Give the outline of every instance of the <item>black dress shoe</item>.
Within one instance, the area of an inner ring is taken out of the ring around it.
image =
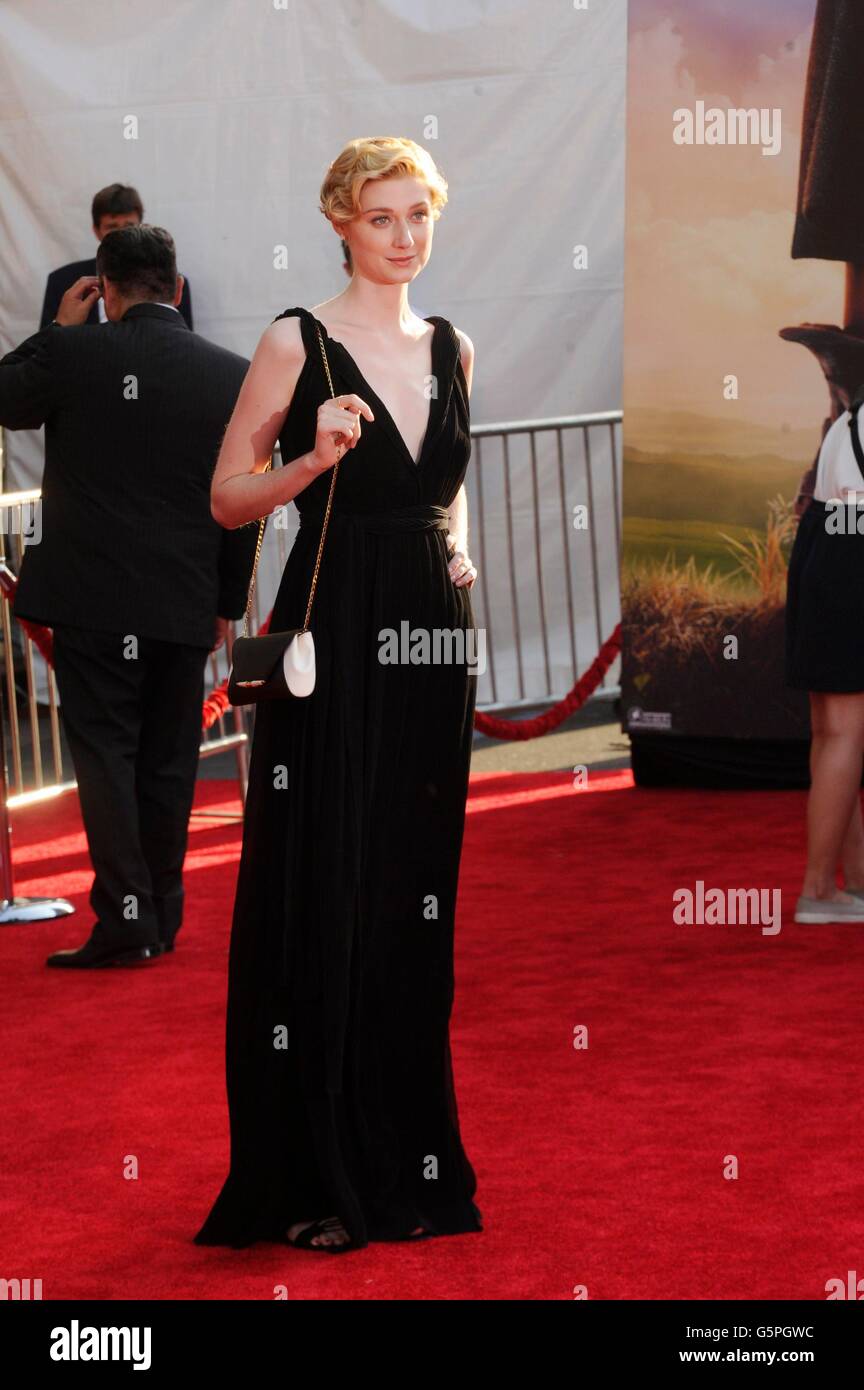
[[[161,953],[159,943],[136,946],[111,946],[94,944],[91,938],[81,948],[60,950],[47,957],[46,965],[50,967],[73,969],[99,968],[118,965],[134,965],[157,958]]]

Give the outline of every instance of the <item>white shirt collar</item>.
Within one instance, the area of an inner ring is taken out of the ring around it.
[[[99,297],[98,304],[99,323],[104,323],[108,322],[103,299]],[[180,312],[177,306],[163,302],[156,302],[162,307],[167,307],[172,309],[176,312]]]

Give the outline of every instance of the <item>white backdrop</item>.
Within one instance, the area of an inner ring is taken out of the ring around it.
[[[626,0],[531,0],[194,0],[3,0],[0,4],[0,234],[0,348],[4,353],[37,329],[46,276],[52,268],[96,253],[89,212],[93,192],[112,181],[134,184],[143,197],[146,221],[165,226],[176,239],[179,269],[190,279],[196,331],[251,358],[261,332],[283,307],[321,302],[345,284],[338,241],[317,208],[318,189],[328,164],[349,138],[402,133],[427,146],[449,182],[449,203],[436,227],[432,259],[408,296],[419,314],[442,313],[474,340],[476,354],[471,417],[477,423],[615,408],[620,404]],[[42,469],[39,433],[8,434],[7,488],[37,482]],[[610,623],[617,609],[615,568],[603,581]],[[553,632],[554,659],[565,672],[569,650],[563,631]],[[288,269],[274,269],[274,247],[288,246]],[[573,247],[588,246],[588,268],[575,269]],[[561,545],[561,527],[549,527],[550,554]],[[137,117],[138,139],[124,138],[128,116]],[[506,575],[489,575],[505,602]],[[593,655],[589,642],[580,653],[580,668]]]

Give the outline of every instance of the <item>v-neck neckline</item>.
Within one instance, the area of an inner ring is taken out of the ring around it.
[[[413,473],[417,473],[424,461],[425,452],[432,435],[433,413],[441,391],[430,397],[426,426],[416,463],[412,456],[387,406],[371,386],[361,371],[354,357],[342,342],[332,337],[323,323],[307,310],[314,323],[319,325],[328,341],[338,348],[350,364],[356,376],[371,397],[372,403],[381,413],[381,421],[401,450],[403,458]],[[433,378],[436,374],[436,361],[439,331],[443,323],[439,315],[424,318],[424,322],[432,324],[433,330],[430,346],[430,359]]]

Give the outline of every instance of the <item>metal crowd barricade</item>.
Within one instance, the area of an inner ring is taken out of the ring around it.
[[[8,785],[7,808],[18,809],[72,790],[77,786],[61,739],[58,694],[53,669],[41,656],[32,640],[13,617],[11,597],[33,526],[30,520],[40,501],[38,488],[24,492],[0,494],[0,522],[2,529],[0,547],[0,630],[2,634],[4,677],[4,712],[9,730]],[[236,750],[239,780],[245,779],[248,736],[243,710],[233,708],[221,716],[201,740],[200,756],[206,758],[232,749]],[[208,668],[212,688],[228,676],[228,653],[233,634],[226,645],[209,657]]]
[[[34,645],[14,619],[11,599],[27,543],[38,543],[39,489],[0,494],[0,547],[0,629],[2,633],[4,676],[3,688],[4,710],[9,729],[9,758],[6,773],[8,792],[6,804],[9,809],[22,807],[74,789],[77,783],[65,772],[59,724],[57,688],[53,670],[43,662]],[[43,734],[42,723],[47,722],[47,729]]]
[[[59,725],[56,684],[51,670],[46,679],[47,703],[41,707],[46,713],[48,726],[48,749],[43,757],[38,674],[33,645],[13,621],[10,598],[26,541],[38,542],[41,518],[39,489],[0,495],[0,633],[2,637],[5,680],[0,688],[0,923],[43,920],[73,913],[73,905],[63,898],[16,897],[12,870],[10,809],[42,800],[76,787],[75,781],[65,779]],[[22,739],[22,710],[26,710],[30,741]],[[8,715],[10,759],[6,757],[6,719]],[[0,441],[0,478],[3,459]],[[16,647],[20,652],[20,662],[16,661]],[[12,790],[10,794],[7,780],[10,776]]]
[[[591,663],[620,618],[619,572],[621,551],[622,411],[615,410],[542,419],[509,421],[472,427],[472,456],[467,475],[470,553],[479,573],[471,596],[476,622],[486,633],[486,672],[479,680],[477,708],[492,713],[542,708],[564,697]],[[297,526],[295,507],[290,504],[268,523],[255,597],[254,631],[261,616],[270,610]],[[594,698],[610,698],[620,693],[615,680],[616,662]],[[584,528],[574,526],[576,507],[584,507]]]
[[[621,410],[495,423],[472,427],[472,458],[467,477],[469,513],[469,550],[479,573],[472,597],[476,623],[486,631],[487,670],[478,689],[478,708],[488,713],[548,706],[563,698],[589,666],[620,619],[621,493],[622,477]],[[607,674],[595,698],[609,698],[621,692]]]
[[[562,698],[588,666],[619,619],[618,569],[620,559],[621,411],[608,411],[535,420],[515,420],[472,427],[472,457],[467,477],[470,551],[480,574],[471,596],[476,620],[486,639],[486,671],[479,676],[477,707],[491,713],[545,706]],[[41,493],[35,490],[0,494],[3,547],[0,557],[0,620],[4,658],[3,713],[8,729],[7,787],[0,784],[0,875],[2,879],[6,813],[76,788],[61,737],[55,677],[12,614],[8,591],[19,571]],[[270,609],[297,526],[296,510],[291,504],[277,511],[267,528],[252,618],[253,633]],[[202,737],[200,754],[204,759],[234,750],[241,797],[245,796],[253,708],[227,708]],[[224,647],[209,658],[210,688],[216,688],[228,675],[233,631]],[[619,693],[612,677],[605,678],[598,697]],[[234,812],[213,810],[202,814],[233,818]],[[574,525],[576,508],[583,508],[583,527]],[[0,479],[2,475],[2,434],[0,430]]]

